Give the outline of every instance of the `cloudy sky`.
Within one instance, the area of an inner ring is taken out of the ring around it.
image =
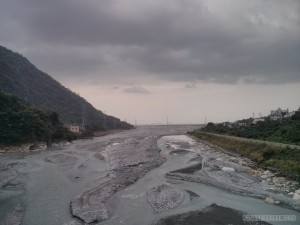
[[[127,0],[0,0],[0,44],[22,54],[39,68],[53,77],[67,87],[78,93],[89,101],[97,108],[132,123],[136,119],[138,123],[166,123],[167,117],[170,123],[203,123],[206,115],[208,122],[232,121],[243,118],[268,114],[269,110],[280,107],[296,110],[300,105],[300,0]]]

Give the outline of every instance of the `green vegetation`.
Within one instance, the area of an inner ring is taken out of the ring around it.
[[[246,142],[238,140],[234,140],[224,137],[217,136],[207,133],[203,133],[194,131],[189,133],[190,134],[198,138],[209,142],[227,150],[237,153],[242,157],[246,157],[256,162],[259,167],[266,168],[278,171],[282,175],[290,178],[294,180],[300,181],[300,149],[284,148],[275,146],[267,144],[261,144],[253,142]]]
[[[66,140],[70,141],[76,138],[75,135],[66,128],[63,125],[59,120],[58,114],[54,112],[45,112],[30,106],[21,100],[11,95],[0,93],[0,143],[4,145],[13,145],[25,143],[40,142],[45,142],[49,145],[51,142],[56,141]]]
[[[84,117],[85,119],[85,123],[89,129],[94,131],[99,130],[124,129],[131,129],[133,126],[112,116],[106,115],[102,112],[96,109],[88,102],[83,98],[63,86],[51,77],[38,69],[25,58],[19,54],[13,52],[5,48],[0,46],[0,92],[8,93],[14,95],[23,100],[42,110],[50,111],[54,111],[58,113],[61,119],[64,124],[81,124]]]
[[[300,127],[299,112],[297,111],[295,115],[289,120],[279,121],[272,121],[268,118],[263,122],[259,122],[255,124],[249,123],[246,125],[241,126],[235,123],[234,124],[230,123],[226,123],[218,124],[208,123],[207,126],[201,129],[202,131],[207,132],[222,134],[230,135],[240,137],[256,139],[276,142],[283,143],[291,144],[300,145]]]

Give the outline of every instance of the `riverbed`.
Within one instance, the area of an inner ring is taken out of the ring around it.
[[[275,222],[269,220],[268,224],[299,224],[300,213],[291,207],[299,203],[279,194],[270,193],[271,197],[281,200],[279,205],[265,203],[263,197],[268,193],[269,187],[247,173],[247,166],[241,166],[230,161],[226,154],[218,151],[185,135],[185,132],[197,128],[193,126],[144,126],[137,129],[87,140],[80,140],[63,147],[51,148],[41,152],[23,153],[6,153],[0,155],[0,220],[5,224],[40,225],[68,225],[85,224],[81,221],[109,225],[124,224],[133,225],[168,224],[168,221],[192,218],[203,218],[203,211],[212,213],[209,218],[226,211],[236,220],[229,221],[233,224],[246,215],[292,215],[297,221]],[[189,212],[201,212],[195,216]],[[174,218],[182,215],[182,219]]]

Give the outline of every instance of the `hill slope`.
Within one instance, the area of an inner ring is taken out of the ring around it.
[[[34,108],[27,104],[23,101],[12,95],[2,94],[0,92],[0,143],[6,145],[13,145],[25,143],[44,142],[49,145],[54,141],[68,140],[69,141],[75,139],[75,135],[70,131],[67,128],[63,127],[62,123],[59,121],[58,114],[54,112],[45,112],[38,109]]]
[[[63,86],[47,74],[38,69],[24,57],[5,48],[0,46],[0,92],[9,93],[18,97],[43,110],[48,110],[57,112],[62,120],[66,124],[81,124],[84,116],[86,125],[94,130],[126,129],[133,128],[130,124],[126,123],[115,117],[106,115],[99,110],[96,109],[84,99]]]

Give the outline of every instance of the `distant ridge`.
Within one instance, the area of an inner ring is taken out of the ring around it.
[[[74,93],[69,89],[66,88],[47,74],[38,69],[23,56],[4,47],[0,46],[0,92],[8,93],[16,96],[43,110],[48,110],[57,112],[62,120],[65,124],[82,124],[84,119],[84,124],[93,130],[129,129],[133,126],[115,117],[104,114],[102,111],[96,109],[88,102],[83,98]]]

